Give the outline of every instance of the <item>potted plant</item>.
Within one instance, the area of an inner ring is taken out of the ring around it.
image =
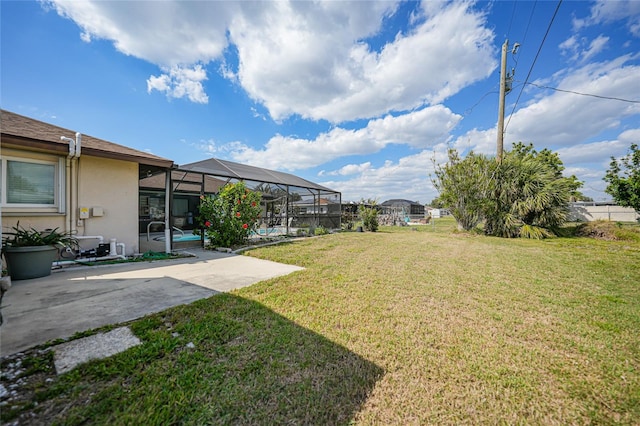
[[[18,224],[12,228],[13,232],[7,233],[2,242],[2,252],[6,261],[8,273],[12,280],[21,280],[47,276],[51,274],[52,263],[57,259],[59,249],[75,242],[75,238],[68,234],[58,232],[56,228],[52,230],[39,231],[33,228],[25,229]]]

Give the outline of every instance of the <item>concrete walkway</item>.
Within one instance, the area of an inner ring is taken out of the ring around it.
[[[220,293],[247,286],[263,280],[288,274],[303,268],[238,255],[198,250],[193,252],[197,257],[165,261],[144,262],[105,266],[73,267],[53,272],[51,276],[36,279],[16,281],[4,296],[2,313],[4,322],[0,329],[0,356],[6,356],[58,338],[67,338],[76,333],[107,325],[125,322],[178,305],[185,304]]]

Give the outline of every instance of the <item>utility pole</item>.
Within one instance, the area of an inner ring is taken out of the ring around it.
[[[497,130],[497,161],[501,163],[503,155],[504,122],[504,114],[506,91],[506,83],[507,79],[506,70],[506,64],[508,45],[508,40],[505,41],[502,47],[501,64],[500,80],[499,103],[498,121]]]

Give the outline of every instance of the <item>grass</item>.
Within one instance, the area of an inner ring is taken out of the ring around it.
[[[377,233],[342,233],[252,250],[251,256],[304,266],[305,270],[141,319],[130,325],[144,344],[108,359],[89,363],[48,383],[34,383],[34,398],[39,404],[3,410],[15,417],[30,412],[43,423],[80,424],[89,421],[96,424],[479,424],[640,424],[640,244],[639,240],[605,241],[579,237],[542,240],[508,240],[454,232],[451,221],[438,220],[435,227],[383,228]]]

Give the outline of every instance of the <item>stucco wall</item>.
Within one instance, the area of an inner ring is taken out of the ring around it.
[[[640,216],[636,213],[634,209],[625,207],[607,205],[585,206],[581,205],[577,206],[571,206],[570,217],[570,221],[587,221],[604,220],[622,222],[635,222]]]
[[[88,207],[90,216],[87,220],[71,220],[79,236],[92,235],[102,235],[107,244],[110,238],[116,238],[118,242],[125,243],[125,254],[130,255],[138,251],[138,184],[139,176],[137,163],[82,155],[73,170],[78,170],[78,180],[69,181],[75,174],[68,165],[62,167],[66,169],[63,177],[64,197],[62,212],[51,211],[35,208],[2,208],[2,224],[3,232],[8,232],[19,222],[22,227],[28,228],[32,227],[39,230],[57,228],[61,231],[67,231],[72,227],[69,221],[70,215],[64,212],[67,206],[66,202],[70,199],[74,199],[73,217],[78,218],[80,207]],[[2,148],[2,156],[10,155],[22,158],[56,161],[57,158],[66,158],[55,155]],[[91,214],[94,207],[101,207],[104,215],[97,218]],[[82,244],[83,248],[94,248],[98,244],[95,239]],[[75,201],[77,189],[77,204]]]
[[[78,235],[100,235],[104,237],[107,244],[112,237],[125,244],[126,254],[130,255],[138,251],[138,164],[129,162],[85,156],[80,158],[79,167],[78,198],[78,208],[85,207],[89,209],[89,218],[82,220],[82,226],[78,226]],[[104,216],[97,216],[93,215],[95,208],[101,208]]]

